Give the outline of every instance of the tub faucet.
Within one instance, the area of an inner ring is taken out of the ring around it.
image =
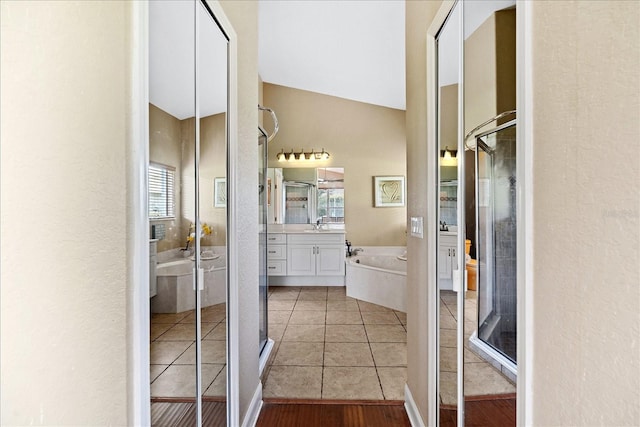
[[[358,252],[364,252],[364,249],[362,248],[354,248],[352,251],[352,255],[355,256],[357,256]]]
[[[347,257],[351,257],[352,255],[351,244],[352,243],[347,240],[345,242],[347,249]]]

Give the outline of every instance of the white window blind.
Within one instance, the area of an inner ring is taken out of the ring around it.
[[[149,168],[149,218],[155,219],[175,218],[175,199],[174,194],[175,168],[159,164],[150,163]]]

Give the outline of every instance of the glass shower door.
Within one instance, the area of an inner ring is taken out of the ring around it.
[[[513,120],[491,131],[478,136],[476,155],[477,190],[478,292],[478,337],[480,341],[506,358],[512,364],[515,371],[516,357],[517,318],[516,245],[516,122]]]
[[[268,337],[267,301],[268,295],[267,254],[267,222],[268,206],[270,194],[270,187],[267,181],[267,170],[268,138],[266,132],[260,127],[258,139],[259,147],[258,181],[259,197],[259,294],[259,349],[261,354],[267,343]]]

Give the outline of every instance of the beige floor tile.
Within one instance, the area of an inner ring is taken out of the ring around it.
[[[326,300],[298,300],[295,305],[294,311],[326,311],[327,304]]]
[[[407,348],[406,343],[370,343],[376,367],[406,367],[407,363]]]
[[[347,366],[352,367],[361,366],[375,366],[371,355],[371,351],[368,343],[326,343],[324,351],[324,366]]]
[[[294,310],[289,320],[289,324],[324,324],[325,322],[326,312],[322,311],[306,311]]]
[[[156,339],[166,332],[168,330],[174,326],[174,324],[170,323],[152,323],[150,326],[150,340],[152,341]]]
[[[457,348],[453,347],[440,347],[440,368],[441,372],[457,372]]]
[[[382,400],[383,396],[375,367],[324,367],[323,378],[322,399],[365,399]]]
[[[274,324],[287,324],[291,315],[292,311],[269,311],[268,314],[268,321],[269,325]]]
[[[172,365],[165,370],[151,385],[151,397],[194,397],[196,393],[195,386],[195,365]],[[202,378],[203,384],[210,384],[222,368],[220,365],[202,365]]]
[[[456,329],[457,327],[457,323],[455,319],[451,314],[447,313],[442,313],[441,311],[440,318],[440,328],[443,329]]]
[[[213,312],[218,313],[222,313],[226,314],[226,305],[225,303],[221,303],[219,304],[218,304],[202,308],[203,313],[208,313]]]
[[[465,348],[464,353],[464,360],[465,364],[472,363],[485,363],[484,359],[481,358],[468,348]]]
[[[360,310],[359,306],[356,300],[333,300],[329,299],[327,302],[327,311],[354,311],[359,312]]]
[[[290,342],[281,341],[278,351],[274,360],[273,365],[318,366],[322,366],[323,362],[323,355],[324,343]]]
[[[226,324],[225,322],[221,322],[216,325],[207,335],[205,335],[204,339],[211,340],[222,340],[220,341],[226,340],[226,335],[227,329]]]
[[[322,292],[314,291],[308,291],[302,290],[298,298],[298,301],[326,301],[327,299],[327,295],[326,291]]]
[[[440,347],[457,347],[457,331],[454,329],[440,329]]]
[[[321,399],[322,381],[322,367],[280,366],[272,366],[266,379],[263,391],[263,396],[269,398],[279,397],[280,398],[296,398]]]
[[[206,312],[201,312],[201,322],[212,323],[216,323],[220,322],[224,320],[226,315],[224,312],[216,311],[210,311]],[[196,316],[195,313],[191,313],[180,321],[180,323],[189,323],[193,324],[196,320]]]
[[[358,303],[361,311],[363,312],[367,311],[368,312],[392,312],[393,310],[383,306],[366,302],[358,300]]]
[[[156,341],[150,344],[150,364],[172,364],[194,341]]]
[[[284,332],[286,328],[286,324],[269,324],[268,331],[268,336],[275,341],[279,341],[282,339]]]
[[[326,322],[329,326],[329,324],[345,325],[352,324],[362,324],[362,318],[360,312],[350,311],[327,311],[327,317]]]
[[[282,338],[282,341],[311,342],[324,342],[325,338],[325,325],[303,325],[289,324],[286,329]]]
[[[151,323],[176,323],[180,321],[192,313],[192,311],[185,311],[187,312],[175,313],[177,314],[169,313],[165,314],[165,313],[160,314],[158,313],[153,313],[151,316]]]
[[[395,311],[394,311],[396,315],[402,324],[405,325],[407,324],[407,314],[403,312]]]
[[[406,342],[406,330],[400,325],[365,325],[366,330],[369,342]]]
[[[299,291],[294,291],[296,292],[284,292],[274,293],[269,297],[268,302],[270,303],[274,301],[291,301],[289,300],[295,301],[298,299]]]
[[[328,300],[344,300],[347,298],[346,293],[346,287],[342,286],[338,287],[329,287],[328,289],[327,296]]]
[[[202,358],[202,363],[211,364],[226,364],[226,341],[207,340],[203,340],[201,352]],[[177,364],[195,364],[195,344],[194,342],[174,363]]]
[[[226,366],[224,366],[217,375],[209,387],[205,390],[204,395],[210,397],[214,396],[215,397],[222,397],[226,396],[226,386],[227,382],[226,379],[227,373]]]
[[[150,381],[152,382],[170,365],[150,365]]]
[[[364,324],[386,324],[399,325],[401,324],[394,312],[365,312],[367,311],[361,313]]]
[[[270,300],[267,305],[269,312],[274,311],[292,311],[296,303],[296,300]]]
[[[465,383],[465,396],[471,396],[516,393],[516,387],[508,379],[487,363],[475,363],[464,371]]]
[[[407,379],[407,369],[400,367],[378,367],[377,370],[382,389],[386,400],[404,400],[404,390]]]
[[[325,342],[368,342],[364,327],[363,325],[326,325],[325,338]]]
[[[196,332],[194,323],[178,323],[158,338],[157,341],[185,341],[189,340],[194,341]],[[206,336],[213,328],[215,324],[207,323],[201,323],[201,330],[202,336]]]
[[[440,372],[440,381],[439,385],[441,402],[446,405],[457,405],[457,374],[454,372]]]

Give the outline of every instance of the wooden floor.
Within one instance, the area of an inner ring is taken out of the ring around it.
[[[265,399],[256,427],[411,427],[402,401],[359,402],[311,401],[305,400],[289,401]],[[465,401],[465,427],[507,427],[516,425],[516,398],[507,399],[475,400]],[[175,427],[190,427],[195,425],[195,402],[155,401],[151,405],[151,422],[152,426]],[[203,426],[214,427],[226,426],[226,403],[205,401],[203,405]],[[440,409],[440,427],[456,427],[456,409]]]
[[[465,400],[465,427],[508,427],[516,425],[516,398],[510,398],[508,399],[476,400]],[[455,427],[457,412],[455,409],[446,409],[440,408],[440,427]]]
[[[302,401],[283,403],[276,403],[265,400],[256,427],[263,427],[389,427],[407,427],[411,426],[403,405],[403,401],[366,402],[340,403],[328,401]]]

